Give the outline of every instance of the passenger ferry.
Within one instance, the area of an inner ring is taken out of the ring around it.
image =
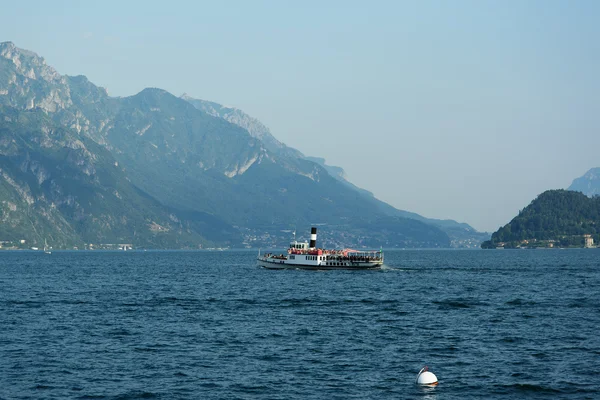
[[[301,269],[316,270],[339,269],[353,270],[374,269],[382,268],[384,257],[382,250],[374,250],[362,251],[350,249],[336,250],[327,250],[316,247],[317,232],[317,228],[312,227],[310,242],[299,242],[295,240],[291,242],[286,254],[275,254],[269,253],[260,255],[260,250],[257,259],[258,266],[270,269]]]

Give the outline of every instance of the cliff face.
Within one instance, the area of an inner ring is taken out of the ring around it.
[[[17,48],[13,43],[9,42],[0,43],[0,104],[7,105],[13,105],[25,109],[40,108],[48,112],[56,112],[72,105],[66,79],[60,75],[51,67],[47,65],[44,59],[31,52]]]

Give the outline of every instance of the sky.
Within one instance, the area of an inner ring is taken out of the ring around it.
[[[239,108],[264,123],[279,140],[307,155],[326,158],[328,164],[344,167],[349,180],[397,208],[412,211],[428,217],[464,221],[481,231],[494,231],[505,224],[544,190],[568,187],[572,181],[600,163],[600,2],[593,0],[565,1],[546,0],[368,1],[257,1],[110,1],[35,1],[3,3],[0,39],[40,54],[62,75],[84,75],[114,96],[130,96],[150,86]]]

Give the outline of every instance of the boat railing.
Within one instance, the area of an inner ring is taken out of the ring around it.
[[[362,251],[350,249],[338,250],[329,250],[317,248],[307,249],[302,249],[288,248],[288,254],[293,255],[321,255],[330,260],[360,262],[375,262],[383,260],[383,252],[380,250],[362,250]]]
[[[262,257],[264,259],[272,258],[273,259],[279,259],[283,260],[287,259],[287,256],[283,254],[278,254],[266,253],[261,256],[258,257]]]

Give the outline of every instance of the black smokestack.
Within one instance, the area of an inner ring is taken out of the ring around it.
[[[316,227],[312,227],[311,230],[311,234],[309,248],[315,248],[316,246],[317,233],[317,229]]]

